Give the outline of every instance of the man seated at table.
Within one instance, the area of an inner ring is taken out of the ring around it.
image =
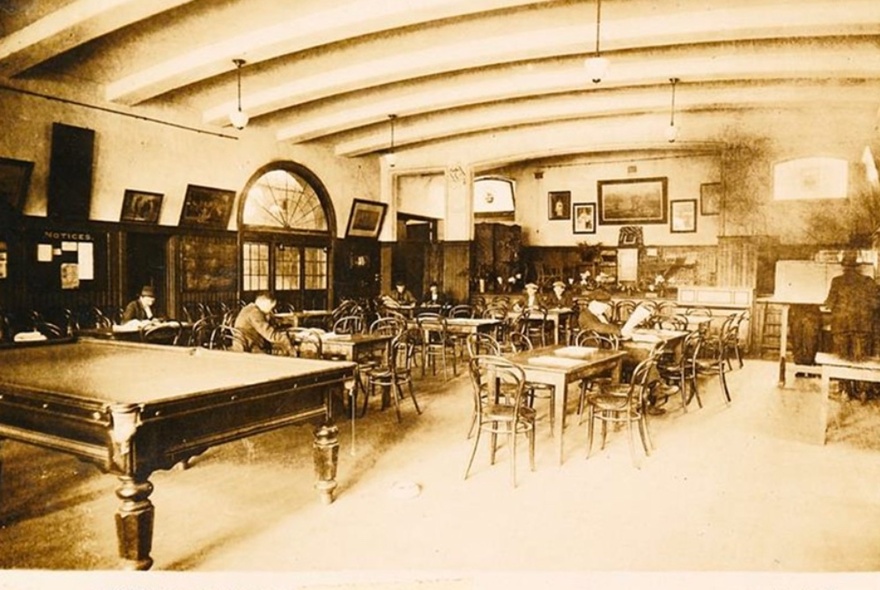
[[[275,297],[270,292],[261,292],[256,295],[254,302],[246,305],[238,314],[233,325],[241,333],[242,341],[234,340],[232,350],[240,352],[271,353],[274,348],[283,354],[290,355],[293,348],[287,333],[274,327],[269,320],[277,304]]]
[[[148,324],[156,319],[152,308],[156,300],[154,287],[147,285],[142,287],[138,298],[128,303],[124,309],[121,319],[122,325],[129,325],[140,326]]]
[[[513,307],[514,311],[520,311],[524,309],[529,309],[539,307],[542,305],[541,298],[538,293],[538,284],[530,282],[525,285],[525,296],[518,299],[514,302]]]
[[[442,307],[447,304],[446,296],[440,291],[440,287],[438,286],[436,280],[428,287],[428,291],[422,298],[422,307]]]
[[[399,279],[395,281],[395,287],[390,295],[383,297],[383,301],[388,305],[395,306],[415,306],[416,300],[411,291],[407,288],[404,280]]]
[[[552,292],[544,298],[544,306],[550,309],[573,308],[574,306],[573,298],[570,292],[566,288],[566,284],[562,281],[555,281],[552,285]]]
[[[602,335],[609,335],[617,337],[621,335],[620,327],[611,320],[612,312],[611,297],[608,292],[601,289],[593,290],[590,300],[580,299],[578,318],[578,325],[581,331],[593,331]]]

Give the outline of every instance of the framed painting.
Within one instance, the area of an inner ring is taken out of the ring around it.
[[[550,220],[565,220],[571,218],[571,195],[570,191],[550,191],[548,194],[548,211]]]
[[[577,203],[573,205],[573,234],[592,234],[596,233],[596,215],[595,204],[591,203]]]
[[[387,209],[387,204],[383,203],[358,199],[354,199],[350,214],[346,233],[346,237],[356,237],[377,238],[381,229]]]
[[[696,232],[697,202],[695,198],[690,200],[683,200],[673,201],[670,203],[671,213],[670,229],[671,233],[691,233]]]
[[[122,210],[120,221],[128,222],[154,224],[158,222],[160,211],[164,194],[128,189],[124,193]]]
[[[191,184],[187,186],[180,222],[181,226],[221,229],[227,229],[235,197],[235,191],[199,186]]]
[[[0,158],[0,203],[4,203],[16,211],[21,211],[29,188],[34,162],[5,158]]]
[[[665,224],[667,220],[668,199],[667,194],[667,177],[612,180],[597,181],[598,203],[598,223],[605,225],[655,224]]]
[[[702,183],[700,189],[700,213],[705,216],[716,215],[720,215],[721,193],[721,182],[714,182],[712,183]]]

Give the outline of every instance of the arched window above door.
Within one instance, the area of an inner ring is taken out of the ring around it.
[[[266,171],[252,182],[246,194],[242,215],[242,224],[246,226],[296,230],[311,232],[328,232],[329,226],[323,203],[310,182],[292,170],[285,167],[276,167]]]

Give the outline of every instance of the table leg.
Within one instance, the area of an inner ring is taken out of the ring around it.
[[[784,387],[786,383],[786,358],[788,331],[789,305],[783,303],[781,313],[780,336],[780,344],[779,355],[780,359],[779,364],[779,386]]]
[[[154,562],[150,556],[153,535],[154,509],[149,497],[153,490],[153,485],[146,479],[139,481],[130,476],[119,476],[121,484],[116,491],[116,496],[123,501],[116,514],[116,526],[120,557],[126,560],[127,569],[148,570]]]
[[[329,504],[333,502],[333,493],[337,486],[336,477],[338,461],[338,429],[335,425],[325,424],[317,429],[314,434],[313,454],[317,479],[315,486],[319,493],[322,503]]]
[[[566,424],[567,386],[564,380],[560,379],[553,383],[554,389],[554,409],[557,426],[553,432],[554,443],[557,449],[558,459],[559,466],[563,464],[564,448],[563,450],[564,432]]]
[[[827,420],[828,408],[830,393],[830,374],[826,367],[823,366],[821,378],[820,397],[819,422],[818,427],[818,442],[822,445],[826,444]]]

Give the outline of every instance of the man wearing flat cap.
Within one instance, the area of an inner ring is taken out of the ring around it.
[[[831,327],[833,352],[846,358],[854,360],[860,360],[871,354],[872,334],[875,314],[878,307],[878,289],[875,280],[858,272],[858,256],[856,251],[846,250],[841,257],[841,263],[843,274],[832,279],[827,299],[824,304],[831,312]]]
[[[152,308],[156,301],[154,288],[149,285],[145,285],[141,290],[138,298],[128,303],[123,312],[121,320],[123,324],[133,320],[141,322],[151,321],[155,318],[154,313]]]
[[[544,301],[544,306],[550,309],[569,308],[573,308],[573,299],[571,295],[566,289],[566,284],[562,281],[558,281],[552,282],[552,292],[547,295]]]
[[[539,289],[537,284],[533,282],[530,282],[525,285],[525,296],[516,300],[513,305],[515,310],[529,309],[539,307],[543,304],[538,292]]]

